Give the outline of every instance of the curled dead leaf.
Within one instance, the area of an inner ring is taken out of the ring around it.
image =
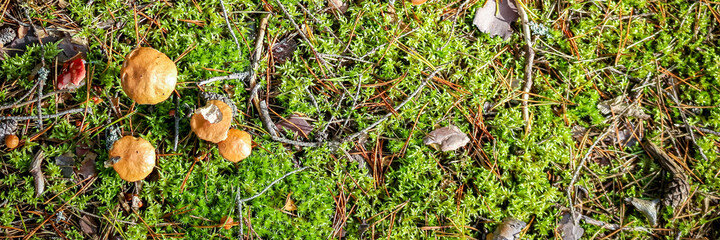
[[[505,40],[509,39],[513,32],[511,28],[511,23],[517,20],[519,16],[515,4],[515,0],[503,0],[498,3],[494,0],[488,0],[483,7],[478,9],[474,18],[473,23],[480,31],[488,34],[491,36],[500,36]]]
[[[468,136],[464,133],[457,127],[453,125],[449,125],[448,127],[442,127],[435,130],[431,132],[424,138],[423,142],[425,145],[429,145],[435,147],[439,146],[441,151],[452,151],[460,148],[466,145],[470,140]]]
[[[45,185],[45,177],[42,171],[41,166],[42,162],[44,159],[44,152],[41,148],[35,155],[30,165],[30,169],[29,171],[34,178],[36,198],[42,195],[44,191]]]
[[[287,196],[285,204],[283,208],[283,210],[288,211],[293,211],[297,210],[297,206],[295,205],[295,201],[290,197],[292,193],[291,193]]]
[[[522,230],[527,224],[523,221],[510,217],[506,217],[501,224],[497,226],[495,230],[489,239],[494,240],[513,240],[518,239],[519,235]]]
[[[275,124],[280,130],[284,130],[297,133],[298,135],[306,137],[309,135],[314,128],[313,125],[309,124],[306,117],[303,117],[299,114],[292,114],[290,117]]]
[[[611,115],[609,114],[633,117],[644,119],[649,119],[650,115],[646,114],[643,109],[643,108],[636,104],[630,104],[625,102],[626,97],[624,95],[620,95],[612,99],[600,102],[597,106],[601,113],[605,115]]]
[[[657,215],[659,199],[649,200],[639,199],[634,197],[632,198],[626,198],[625,201],[632,204],[635,208],[643,214],[650,222],[651,226],[656,226],[658,222],[658,215]]]
[[[580,225],[575,222],[571,216],[571,212],[565,211],[563,214],[559,224],[558,225],[558,230],[562,235],[562,240],[576,240],[581,239],[585,231]],[[576,219],[580,219],[580,214],[576,212]]]

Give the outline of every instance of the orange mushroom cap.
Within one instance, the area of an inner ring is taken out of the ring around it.
[[[228,133],[227,139],[218,143],[218,148],[221,155],[226,159],[232,162],[238,162],[244,159],[250,155],[252,151],[252,138],[249,133],[241,130],[235,129],[230,129]]]
[[[210,100],[205,107],[198,109],[192,117],[190,124],[193,131],[199,138],[210,142],[217,143],[226,139],[228,135],[228,131],[232,122],[233,111],[228,104],[218,100]]]
[[[121,70],[121,83],[123,90],[128,96],[139,104],[156,104],[165,100],[171,95],[175,88],[177,80],[177,69],[174,62],[163,53],[148,47],[140,47],[130,52],[126,57]]]
[[[141,180],[147,177],[152,172],[155,165],[155,149],[150,142],[142,138],[138,138],[130,136],[126,136],[121,138],[114,143],[109,155],[113,161],[112,166],[121,178],[129,182],[133,182]]]

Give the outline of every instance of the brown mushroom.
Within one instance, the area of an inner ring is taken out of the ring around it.
[[[193,115],[190,122],[192,130],[199,138],[210,142],[217,143],[223,141],[228,137],[228,131],[232,122],[233,111],[228,104],[218,100],[210,100],[205,107],[197,109]]]
[[[230,161],[235,163],[240,161],[244,159],[250,155],[252,150],[252,139],[249,133],[241,130],[235,129],[230,129],[228,133],[227,139],[218,143],[218,148],[221,155],[226,159]]]
[[[7,135],[5,138],[5,143],[8,149],[13,149],[17,147],[19,143],[19,139],[16,135],[12,134],[13,135]]]
[[[122,88],[128,97],[140,104],[156,104],[165,100],[171,95],[175,88],[177,80],[177,69],[174,62],[163,53],[148,47],[140,47],[130,52],[126,57],[121,70],[121,82]]]
[[[122,179],[131,182],[139,181],[147,177],[152,171],[155,165],[155,149],[150,142],[142,138],[138,138],[130,136],[125,136],[116,141],[109,153],[110,163],[114,169]]]

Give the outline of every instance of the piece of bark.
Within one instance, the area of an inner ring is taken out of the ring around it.
[[[44,191],[45,185],[45,177],[41,169],[41,165],[44,158],[44,152],[41,148],[35,155],[31,163],[29,173],[34,177],[35,189],[36,197],[40,197]]]

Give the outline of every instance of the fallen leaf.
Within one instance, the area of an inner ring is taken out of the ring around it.
[[[495,0],[488,0],[483,7],[477,10],[474,18],[473,23],[481,32],[485,32],[491,36],[500,36],[505,40],[509,39],[513,32],[511,28],[511,23],[517,20],[519,16],[515,4],[515,0],[501,0],[498,6]]]
[[[87,39],[82,37],[72,37],[68,34],[64,34],[64,36],[58,44],[58,48],[63,51],[58,55],[58,60],[62,62],[66,62],[73,59],[78,56],[85,58],[87,57],[87,53],[89,49]]]
[[[583,235],[585,231],[583,228],[574,222],[572,216],[571,218],[571,213],[567,211],[563,213],[562,218],[558,226],[558,230],[562,235],[562,240],[576,240],[580,239]],[[580,217],[580,213],[576,213],[576,218]]]
[[[643,108],[636,104],[632,104],[625,103],[625,96],[621,95],[613,99],[608,100],[600,102],[597,106],[601,113],[605,115],[610,115],[610,114],[623,116],[636,117],[642,119],[649,119],[651,115],[647,115],[644,111]]]
[[[426,2],[428,0],[411,0],[411,3],[414,5],[420,5]]]
[[[297,206],[295,205],[295,201],[290,197],[292,193],[291,193],[287,196],[285,204],[283,208],[283,210],[290,212],[293,211],[297,210]]]
[[[446,127],[439,128],[431,132],[424,138],[423,143],[426,145],[439,146],[442,151],[452,151],[460,148],[466,145],[470,141],[469,137],[458,128],[452,124]]]
[[[650,222],[651,226],[656,226],[658,221],[657,214],[657,210],[659,199],[650,200],[638,199],[639,198],[626,198],[625,201],[630,203],[647,218]]]
[[[309,118],[303,117],[299,114],[292,114],[290,117],[275,124],[280,130],[284,130],[294,132],[301,136],[306,137],[310,134],[314,128],[313,125],[310,124],[305,120]]]
[[[36,197],[40,197],[43,194],[45,186],[45,177],[41,169],[42,162],[44,159],[44,152],[41,148],[35,155],[32,162],[31,161],[29,172],[34,177],[35,189]]]
[[[96,173],[96,160],[97,156],[98,155],[93,152],[88,152],[85,156],[83,161],[81,164],[80,168],[76,172],[82,179],[86,179],[92,176]]]
[[[498,225],[492,235],[492,240],[514,240],[518,238],[519,234],[522,230],[527,224],[523,221],[515,219],[511,217],[506,217],[500,225]]]
[[[61,170],[62,175],[67,178],[69,178],[73,176],[73,168],[75,164],[74,156],[71,152],[67,152],[59,156],[55,157],[55,165],[57,165]]]
[[[19,26],[17,32],[17,34],[16,38],[20,39],[25,37],[27,35],[29,28],[24,26]]]
[[[341,13],[342,14],[346,12],[349,6],[349,5],[341,0],[328,0],[328,8],[331,10],[337,11]]]
[[[234,221],[232,217],[227,216],[223,216],[221,219],[221,227],[222,227],[227,230],[231,229]]]
[[[86,215],[81,218],[79,222],[80,228],[82,232],[88,235],[96,235],[97,233],[97,222],[92,218]]]
[[[89,145],[82,143],[81,143],[76,146],[75,153],[78,156],[82,156],[89,152],[90,150],[91,149]]]
[[[298,42],[294,39],[296,35],[292,34],[284,38],[277,43],[272,46],[272,53],[273,59],[275,64],[282,64],[292,57],[294,52],[297,48]]]

